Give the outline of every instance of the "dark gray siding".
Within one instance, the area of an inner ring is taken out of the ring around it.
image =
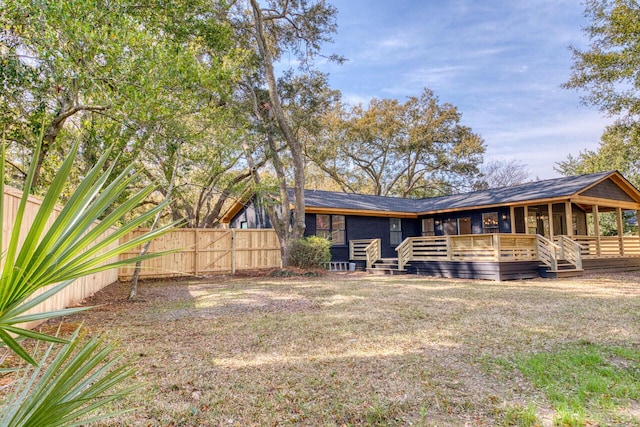
[[[351,216],[345,216],[346,240],[346,245],[335,245],[331,247],[332,260],[337,261],[346,261],[349,257],[349,240],[368,239],[381,238],[381,244],[382,256],[386,258],[394,258],[398,256],[394,246],[390,245],[390,219],[385,217]],[[402,228],[403,240],[408,237],[420,236],[419,222],[414,219],[402,219]],[[315,235],[316,231],[316,214],[307,214],[305,236]]]
[[[240,212],[230,221],[230,228],[240,228],[243,222],[247,222],[247,228],[252,228],[265,229],[272,228],[266,210],[258,203],[252,200],[252,202],[244,206]]]

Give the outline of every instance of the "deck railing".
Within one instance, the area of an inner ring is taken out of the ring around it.
[[[560,254],[561,250],[560,246],[554,243],[550,240],[540,235],[536,235],[536,246],[538,255],[538,259],[552,270],[557,270],[558,264],[558,258]]]
[[[366,260],[366,247],[375,239],[356,239],[354,240],[349,240],[349,260]]]
[[[620,257],[623,256],[640,256],[640,237],[636,236],[587,236],[582,235],[578,236],[573,236],[572,239],[581,245],[581,255],[585,258]]]
[[[456,235],[413,237],[405,239],[396,249],[398,258],[398,269],[403,270],[410,261],[540,261],[555,271],[558,267],[558,260],[566,260],[577,269],[582,269],[582,258],[633,256],[640,257],[640,237],[636,236],[611,237],[581,236],[556,236],[554,242],[540,235],[526,234],[478,234],[476,235]],[[380,239],[350,240],[350,259],[367,261],[368,265],[381,257]]]
[[[537,260],[536,241],[536,235],[492,234],[480,234],[478,235],[459,235],[437,236],[417,237],[405,239],[396,249],[398,256],[398,265],[401,270],[411,261],[524,261]]]

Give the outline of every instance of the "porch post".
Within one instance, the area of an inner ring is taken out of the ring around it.
[[[525,229],[524,232],[525,234],[529,234],[528,219],[528,207],[526,204],[524,207],[523,205],[524,221],[524,225]],[[640,235],[640,225],[639,227],[639,237]]]
[[[511,206],[510,207],[510,217],[511,233],[514,234],[516,233],[515,213],[515,209],[513,205]]]
[[[567,201],[566,203],[565,201],[565,212],[567,228],[567,235],[571,238],[573,238],[573,220],[572,209],[572,205],[571,201]]]
[[[549,240],[553,242],[554,240],[554,233],[553,212],[553,205],[552,203],[548,203],[548,215],[549,235]]]
[[[599,216],[598,205],[593,205],[592,209],[592,213],[594,221],[594,231],[596,238],[596,253],[599,258],[601,255],[601,242],[600,235],[599,220]]]
[[[500,261],[500,236],[498,233],[494,233],[493,235],[492,233],[492,240],[494,252],[494,260],[496,261]]]
[[[617,225],[618,231],[619,249],[619,253],[621,256],[625,256],[624,249],[623,225],[622,216],[622,209],[619,207],[616,208],[617,214]]]

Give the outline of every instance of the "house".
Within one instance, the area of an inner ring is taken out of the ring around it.
[[[585,175],[545,180],[514,186],[432,198],[412,199],[309,190],[305,190],[306,235],[319,235],[332,239],[332,261],[352,261],[371,271],[404,272],[452,277],[483,278],[500,280],[574,274],[593,269],[640,269],[640,236],[623,234],[623,224],[630,211],[636,222],[640,208],[640,192],[616,170]],[[222,221],[234,228],[269,228],[268,216],[255,199],[246,200],[235,205]],[[604,236],[601,231],[603,220],[615,224],[615,236]]]

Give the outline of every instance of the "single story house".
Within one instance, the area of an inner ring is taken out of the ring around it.
[[[413,199],[310,190],[305,191],[306,235],[317,235],[332,239],[331,257],[334,262],[347,261],[372,271],[403,272],[451,277],[483,278],[500,280],[574,274],[591,269],[640,269],[640,235],[624,235],[623,226],[630,216],[636,224],[640,207],[640,192],[616,170],[591,174],[545,180],[514,186],[432,198]],[[233,228],[271,228],[266,213],[254,197],[237,203],[222,220]],[[601,231],[602,220],[615,224],[615,236],[604,236]]]

